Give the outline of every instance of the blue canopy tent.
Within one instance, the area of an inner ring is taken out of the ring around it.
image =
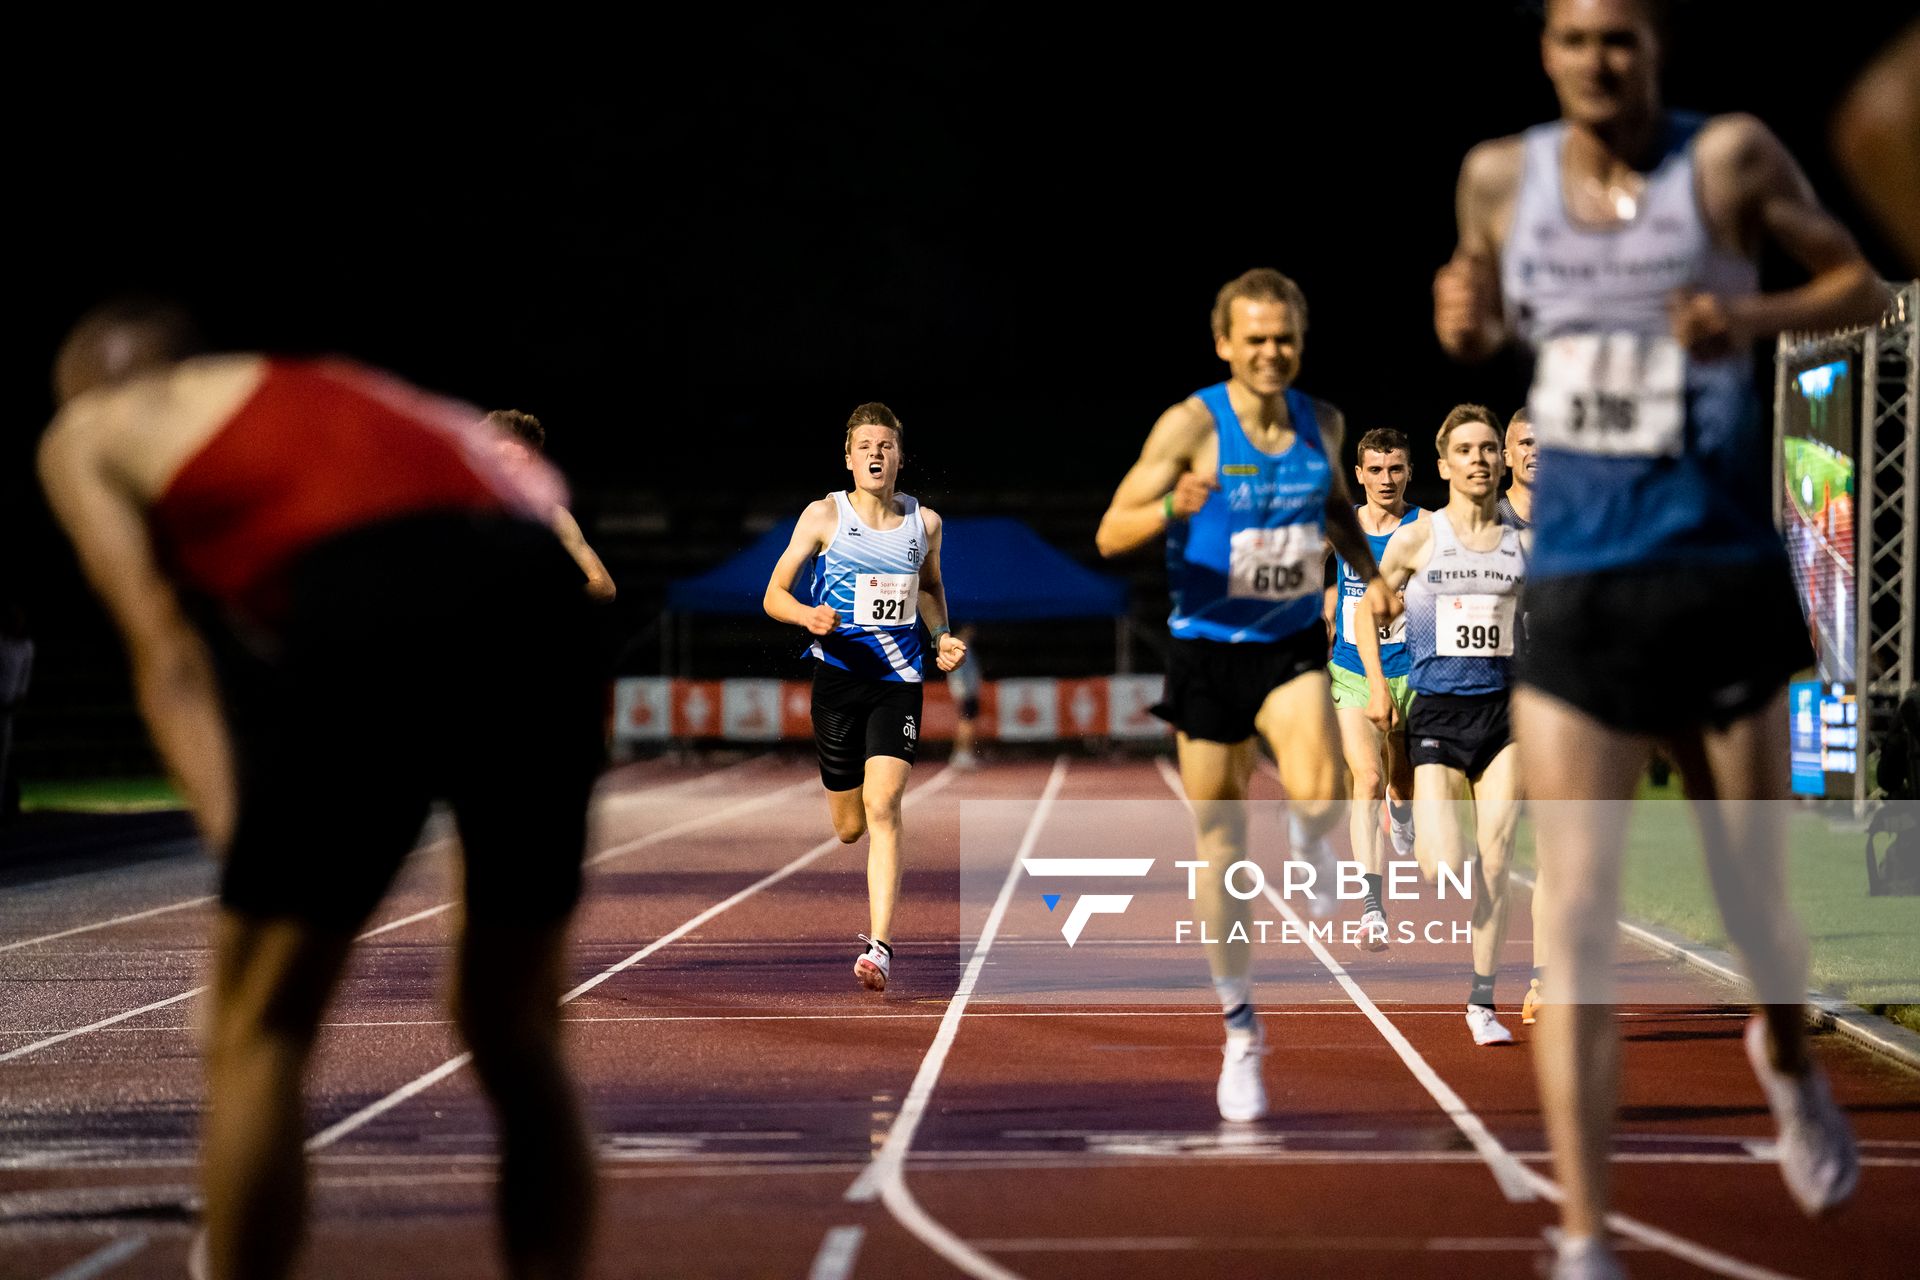
[[[1122,646],[1129,605],[1125,580],[1086,569],[1048,543],[1023,522],[1009,517],[956,517],[943,520],[942,565],[949,610],[959,622],[992,622],[1104,617],[1117,619]],[[791,538],[794,521],[788,520],[766,531],[748,547],[706,572],[669,583],[666,606],[669,615],[759,616],[762,612],[762,599],[771,570]],[[805,570],[795,588],[804,590],[811,580]]]

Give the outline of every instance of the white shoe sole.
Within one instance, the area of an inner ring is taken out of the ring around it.
[[[888,974],[866,957],[862,956],[856,962],[854,969],[855,975],[864,987],[877,992],[884,991],[888,980]]]

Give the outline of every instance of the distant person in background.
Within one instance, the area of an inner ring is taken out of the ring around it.
[[[1904,257],[1909,271],[1920,272],[1920,22],[1915,22],[1867,69],[1843,103],[1835,122],[1835,150],[1852,184]]]
[[[190,1266],[216,1280],[285,1276],[303,1235],[306,1202],[301,1089],[324,1011],[357,935],[415,842],[434,798],[450,799],[463,843],[464,883],[453,1011],[501,1130],[498,1207],[510,1276],[577,1277],[584,1265],[595,1188],[585,1125],[560,1051],[558,1018],[567,923],[580,891],[587,803],[601,760],[601,688],[587,654],[590,607],[548,523],[565,492],[544,462],[508,469],[473,411],[351,362],[287,360],[248,354],[202,356],[186,316],[162,303],[118,303],[89,313],[63,343],[54,373],[58,413],[40,445],[40,473],[52,508],[127,646],[139,709],[222,867],[206,1046],[209,1100],[201,1140],[206,1222]]]
[[[23,701],[29,684],[34,653],[33,643],[27,632],[24,615],[11,601],[0,599],[0,823],[17,815],[20,803],[18,779],[12,774],[11,749],[14,712]]]
[[[1523,405],[1512,414],[1506,427],[1504,443],[1504,463],[1512,481],[1497,505],[1497,512],[1503,520],[1524,531],[1531,527],[1538,454],[1535,434],[1527,407]]]
[[[1379,636],[1383,678],[1376,684],[1369,678],[1356,645],[1356,628],[1374,625],[1363,603],[1368,585],[1343,558],[1336,558],[1336,581],[1326,592],[1325,612],[1331,626],[1332,650],[1328,671],[1351,787],[1349,830],[1354,859],[1362,866],[1366,887],[1357,946],[1375,953],[1389,946],[1389,928],[1383,907],[1384,841],[1390,839],[1396,859],[1413,856],[1413,768],[1406,751],[1406,725],[1413,697],[1408,678],[1412,663],[1405,644],[1405,614]],[[1377,562],[1395,531],[1423,514],[1405,500],[1411,473],[1409,444],[1404,433],[1392,428],[1375,428],[1362,436],[1356,448],[1355,481],[1364,499],[1355,513]],[[1381,807],[1387,808],[1387,832],[1383,837]]]
[[[969,660],[954,669],[948,676],[949,688],[956,711],[956,728],[954,748],[950,760],[951,767],[966,769],[978,767],[979,762],[975,749],[977,724],[983,680],[976,642],[976,628],[969,623],[956,633],[967,647]]]
[[[588,596],[602,603],[611,602],[617,594],[616,584],[600,559],[587,542],[576,521],[564,506],[555,505],[550,522],[555,533],[586,577],[585,589]],[[544,453],[545,431],[542,422],[534,415],[515,409],[503,409],[490,412],[485,419],[488,425],[503,433],[502,454],[515,465],[523,465],[530,459]]]

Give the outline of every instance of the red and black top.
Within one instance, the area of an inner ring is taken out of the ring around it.
[[[562,496],[557,477],[545,465],[512,475],[498,459],[492,433],[467,406],[426,394],[377,371],[345,361],[269,360],[257,389],[184,465],[151,507],[149,522],[161,554],[185,585],[260,618],[272,617],[283,602],[282,572],[302,551],[332,536],[384,520],[428,512],[496,512],[543,520]]]

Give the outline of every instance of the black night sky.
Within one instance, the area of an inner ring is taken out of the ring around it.
[[[909,488],[936,501],[990,492],[1106,494],[1125,469],[1159,409],[1218,376],[1205,324],[1213,290],[1249,265],[1276,265],[1302,283],[1312,311],[1302,388],[1342,405],[1356,430],[1393,424],[1422,437],[1459,398],[1510,408],[1522,391],[1515,367],[1450,368],[1430,336],[1430,276],[1452,247],[1452,183],[1467,146],[1555,113],[1537,58],[1537,25],[1514,0],[1152,8],[1140,16],[962,4],[910,19],[903,9],[621,13],[438,34],[439,47],[355,23],[141,31],[92,50],[80,36],[14,49],[31,74],[10,84],[17,333],[0,436],[0,587],[29,619],[49,699],[110,648],[30,475],[33,444],[50,408],[44,372],[65,325],[102,295],[135,289],[183,298],[222,346],[344,351],[484,406],[513,404],[539,413],[589,515],[658,508],[669,541],[683,513],[775,511],[836,484],[841,423],[855,402],[883,398],[908,422]],[[1666,87],[1675,107],[1753,110],[1781,135],[1884,272],[1896,265],[1832,170],[1826,123],[1848,80],[1911,10],[1899,3],[1771,4],[1680,4]],[[636,621],[658,607],[638,567],[622,608]]]

